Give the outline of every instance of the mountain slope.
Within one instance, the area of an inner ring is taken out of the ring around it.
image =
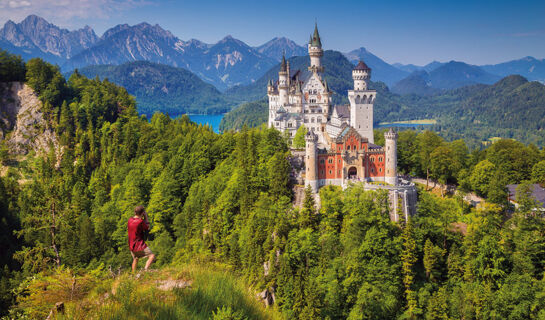
[[[463,116],[468,123],[478,123],[483,127],[496,127],[518,129],[524,129],[536,132],[545,130],[545,86],[535,81],[530,82],[522,76],[516,75],[506,77],[494,84],[478,92],[462,102],[454,112],[457,115]]]
[[[485,65],[481,66],[482,69],[493,74],[504,76],[515,74],[521,75],[530,80],[537,80],[545,83],[545,59],[540,60],[533,57],[528,56],[521,59],[515,60],[493,65]]]
[[[435,93],[439,89],[454,89],[469,85],[480,83],[485,84],[491,84],[502,78],[496,75],[491,74],[483,70],[477,66],[469,65],[462,62],[450,61],[428,72],[424,70],[419,70],[414,72],[404,79],[400,80],[392,86],[392,91],[398,94],[410,94],[427,95]]]
[[[372,78],[376,81],[381,81],[385,83],[389,86],[398,81],[402,79],[408,75],[408,71],[401,70],[387,63],[378,57],[368,51],[363,47],[344,54],[353,64],[357,64],[359,60],[363,60],[372,70]]]
[[[258,52],[279,62],[281,59],[283,54],[285,53],[286,58],[290,58],[294,56],[304,56],[308,54],[307,48],[298,45],[293,41],[284,37],[276,37],[271,40],[260,46],[255,48]]]
[[[62,68],[69,70],[79,68],[89,65],[114,64],[120,64],[125,62],[143,60],[177,66],[183,66],[184,64],[180,53],[175,47],[180,44],[180,40],[157,25],[153,26],[146,23],[141,23],[135,26],[119,25],[105,32],[100,41],[93,47],[83,51],[69,60]]]
[[[110,81],[126,88],[129,93],[135,96],[139,113],[151,115],[157,110],[175,116],[185,113],[226,113],[230,108],[230,104],[215,87],[203,81],[194,74],[187,70],[145,61],[135,61],[116,66],[107,65],[91,66],[80,69],[78,72],[90,78],[98,77],[102,79],[106,78]]]
[[[405,65],[400,63],[397,63],[391,64],[395,67],[401,70],[406,71],[410,73],[417,71],[423,70],[429,72],[445,64],[437,61],[431,61],[433,62],[427,64],[423,66],[418,66],[413,64],[409,64]]]
[[[256,80],[265,72],[274,65],[276,61],[259,53],[243,42],[230,36],[226,37],[203,52],[201,56],[196,56],[188,62],[190,70],[202,76],[206,79],[210,79],[221,90],[234,85],[250,83]]]
[[[403,95],[406,94],[414,94],[422,96],[429,95],[436,93],[441,89],[431,87],[430,76],[426,71],[422,70],[415,71],[405,78],[397,82],[391,87],[391,91],[397,94]]]

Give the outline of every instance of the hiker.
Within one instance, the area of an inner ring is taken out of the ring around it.
[[[155,254],[151,250],[146,244],[144,240],[144,235],[145,231],[149,230],[149,222],[147,213],[143,206],[137,206],[134,211],[135,215],[128,220],[128,238],[130,252],[133,258],[132,267],[132,271],[135,272],[136,270],[139,258],[148,257],[145,267],[147,271],[149,267],[153,262],[155,258]]]

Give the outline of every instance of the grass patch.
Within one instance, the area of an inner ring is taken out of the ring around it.
[[[256,299],[255,294],[246,285],[242,279],[234,277],[232,273],[225,269],[215,266],[190,265],[171,267],[152,272],[144,273],[138,278],[131,274],[125,274],[114,280],[105,281],[102,285],[98,285],[83,299],[67,304],[66,315],[58,315],[56,319],[103,319],[107,320],[128,319],[212,319],[219,315],[231,314],[241,319],[283,319],[280,313],[272,308],[266,309],[261,302]],[[158,284],[165,281],[179,281],[191,285],[186,287],[161,290]]]

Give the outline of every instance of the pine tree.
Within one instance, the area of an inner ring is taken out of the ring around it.
[[[312,189],[309,184],[305,189],[305,196],[303,201],[303,205],[300,211],[299,218],[298,220],[300,228],[316,228],[318,220],[316,213],[316,206]]]
[[[414,275],[413,267],[417,260],[416,243],[413,233],[413,227],[411,219],[409,219],[406,224],[402,233],[403,245],[403,251],[401,255],[402,265],[403,282],[405,287],[405,294],[407,302],[407,309],[406,311],[410,319],[415,319],[419,311],[417,306],[416,293],[413,289]]]

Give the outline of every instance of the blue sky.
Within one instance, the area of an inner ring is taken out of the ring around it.
[[[307,40],[317,19],[324,47],[345,52],[362,46],[388,62],[412,63],[422,65],[434,60],[443,61],[457,60],[475,64],[496,63],[528,56],[545,59],[545,0],[502,1],[462,0],[455,1],[427,0],[402,1],[384,0],[380,1],[348,0],[286,1],[282,0],[264,1],[257,0],[227,1],[199,0],[195,1],[149,0],[0,0],[0,24],[10,19],[18,22],[30,13],[39,15],[58,25],[71,29],[89,25],[100,35],[109,28],[120,23],[136,24],[145,21],[152,24],[158,24],[183,40],[194,38],[210,43],[216,42],[228,34],[251,45],[259,45],[276,36],[285,36],[303,45]]]

